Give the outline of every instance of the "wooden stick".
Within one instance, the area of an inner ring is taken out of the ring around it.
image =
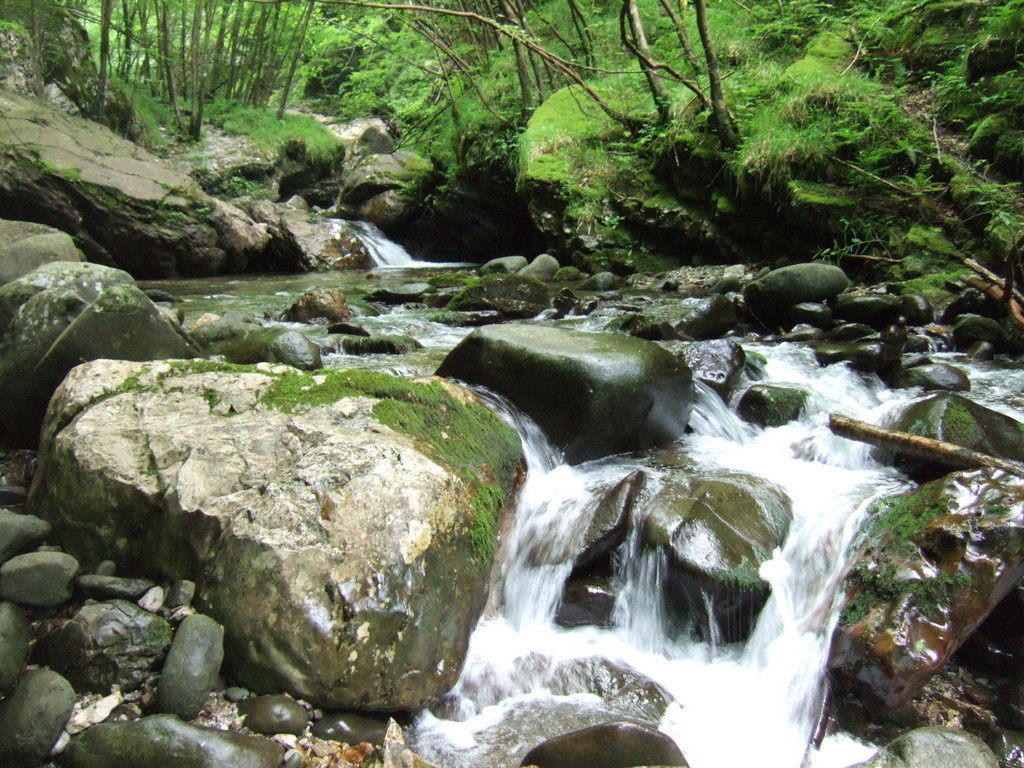
[[[1003,282],[1003,278],[988,269],[973,259],[969,258],[964,260],[964,264],[996,285],[1001,285]],[[1014,290],[1014,295],[1019,302],[1024,302],[1024,295],[1020,291]]]
[[[884,428],[835,414],[830,414],[829,427],[832,432],[841,437],[882,447],[901,453],[931,460],[958,469],[995,468],[1024,478],[1024,464],[991,456],[957,445],[926,437]]]
[[[993,285],[974,275],[965,274],[961,279],[967,284],[980,290],[999,302],[1003,302],[1004,297],[1003,288],[998,285]],[[1005,302],[1008,313],[1013,324],[1020,330],[1024,331],[1024,315],[1019,304],[1015,299],[1011,299],[1009,302]]]

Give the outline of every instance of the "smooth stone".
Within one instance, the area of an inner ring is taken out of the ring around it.
[[[164,290],[155,288],[143,289],[143,293],[154,302],[171,304],[180,303],[180,299],[176,296]]]
[[[717,338],[734,327],[739,320],[734,302],[725,295],[717,294],[710,297],[703,299],[675,326],[675,330],[686,337],[697,340],[704,340]]]
[[[378,745],[383,744],[388,722],[363,715],[352,713],[340,712],[326,714],[311,727],[311,733],[318,738],[352,745],[363,743]]]
[[[199,727],[188,724],[171,715],[156,715],[132,721],[98,724],[74,740],[62,758],[62,764],[68,768],[281,768],[285,751],[283,746],[267,739],[232,732]]]
[[[28,658],[32,631],[30,623],[18,606],[10,602],[2,602],[0,606],[0,695],[7,693],[15,684]]]
[[[839,267],[820,263],[802,263],[775,269],[756,279],[745,287],[743,294],[750,309],[758,318],[770,326],[777,326],[787,310],[795,304],[807,302],[824,302],[838,295],[849,286],[849,279]]]
[[[59,739],[72,713],[76,698],[74,690],[69,682],[56,672],[44,669],[26,671],[13,693],[0,704],[0,763],[9,768],[34,768],[44,762]]]
[[[500,312],[508,318],[533,318],[550,307],[550,301],[547,284],[532,277],[495,273],[480,278],[469,283],[450,299],[443,309],[450,311],[474,311],[491,310]]]
[[[592,275],[577,286],[576,290],[580,292],[601,292],[614,290],[618,284],[618,278],[611,272],[605,271]]]
[[[877,332],[868,325],[860,323],[843,323],[837,325],[824,334],[824,339],[831,342],[849,342],[867,340],[867,339],[874,340],[878,338]]]
[[[504,322],[505,318],[503,314],[495,310],[483,310],[479,311],[444,311],[432,316],[429,320],[455,327],[477,327]]]
[[[252,695],[248,689],[238,686],[231,686],[224,690],[224,697],[228,702],[237,703]]]
[[[14,557],[0,566],[0,599],[36,607],[55,607],[69,600],[72,596],[73,580],[79,568],[79,562],[72,556],[57,552],[34,552]]]
[[[527,266],[529,262],[527,258],[523,256],[508,256],[490,260],[480,267],[479,272],[480,276],[485,276],[489,274],[512,274]]]
[[[882,748],[874,758],[850,767],[857,768],[999,768],[999,762],[986,744],[972,734],[956,728],[917,728]]]
[[[928,299],[920,294],[907,294],[900,297],[901,310],[907,326],[925,326],[931,324],[934,320],[934,311]]]
[[[165,604],[169,607],[173,608],[187,606],[191,605],[196,593],[196,586],[195,582],[188,580],[179,580],[174,583],[166,593]]]
[[[809,392],[801,389],[769,384],[754,384],[744,392],[737,406],[737,413],[744,421],[764,428],[780,426],[798,419],[810,398]]]
[[[308,711],[291,698],[284,695],[265,695],[245,699],[238,704],[238,713],[245,716],[244,725],[253,732],[270,735],[286,733],[298,736],[304,732],[309,719]]]
[[[548,254],[540,254],[531,262],[527,265],[517,270],[517,274],[523,275],[547,282],[553,281],[555,275],[560,268],[559,262],[553,257]]]
[[[787,323],[792,326],[804,324],[823,330],[829,329],[832,325],[833,317],[832,310],[825,304],[818,302],[801,302],[789,308],[786,314]]]
[[[902,314],[902,303],[899,297],[886,294],[868,294],[866,295],[845,295],[837,298],[833,310],[833,316],[838,320],[850,323],[866,324],[876,330],[881,330],[899,321]]]
[[[383,287],[366,294],[362,299],[367,302],[374,302],[394,305],[420,301],[423,295],[433,290],[432,286],[423,282],[413,282],[391,287]]]
[[[560,603],[554,620],[557,625],[569,628],[581,626],[611,627],[613,623],[613,614],[617,595],[609,580],[602,578],[585,578],[571,579],[565,585]]]
[[[81,575],[77,582],[78,589],[84,597],[99,600],[116,599],[116,598],[136,600],[156,585],[148,579],[96,575]]]
[[[896,375],[893,382],[896,387],[921,387],[927,391],[932,390],[940,390],[958,392],[971,391],[971,383],[969,377],[964,371],[957,367],[940,363],[914,366],[903,370]]]
[[[115,562],[111,560],[103,560],[95,567],[95,575],[100,576],[115,576],[117,567]]]
[[[50,533],[51,525],[47,522],[33,515],[13,513],[5,509],[0,509],[0,564],[5,563],[13,557],[34,548],[43,542]]]
[[[575,569],[581,569],[608,555],[626,540],[631,527],[632,511],[637,498],[646,484],[646,474],[640,470],[635,470],[625,477],[604,495],[598,504],[585,534],[583,547],[575,559]]]
[[[688,345],[681,355],[693,373],[694,378],[714,390],[723,400],[727,401],[746,364],[746,355],[741,345],[730,339],[716,339],[705,341],[699,341]]]
[[[186,721],[198,716],[215,685],[224,656],[224,628],[218,623],[205,615],[195,614],[185,618],[175,633],[157,688],[155,706],[158,711],[177,715]]]
[[[125,600],[85,604],[68,622],[38,639],[33,650],[33,661],[47,665],[63,674],[80,693],[108,694],[114,684],[124,692],[136,690],[142,686],[150,672],[166,652],[171,640],[171,627],[167,621],[146,611]]]
[[[300,768],[303,764],[303,753],[295,749],[290,749],[285,755],[282,768]]]
[[[540,768],[630,768],[634,766],[689,766],[686,760],[672,738],[654,729],[627,722],[618,722],[593,726],[552,738],[530,750],[521,762],[521,766],[536,766]]]
[[[310,323],[317,322],[325,324],[346,322],[350,319],[351,313],[347,304],[347,298],[341,290],[334,288],[319,287],[303,293],[296,301],[284,314],[284,319],[295,322]]]

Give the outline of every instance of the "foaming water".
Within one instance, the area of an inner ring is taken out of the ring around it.
[[[766,768],[842,768],[869,758],[875,749],[846,737],[828,737],[819,750],[808,747],[823,706],[830,639],[838,620],[837,591],[854,555],[850,546],[870,501],[909,486],[896,471],[875,462],[869,447],[832,436],[827,424],[829,412],[873,422],[915,393],[888,390],[875,377],[865,377],[841,365],[819,368],[809,350],[793,345],[758,348],[767,358],[767,381],[807,389],[811,395],[798,421],[765,430],[743,424],[712,390],[698,385],[690,432],[659,457],[615,457],[578,466],[565,466],[535,425],[506,407],[505,415],[523,437],[529,468],[502,572],[503,590],[497,614],[482,621],[472,638],[466,667],[442,714],[421,717],[414,739],[425,756],[449,768],[517,765],[526,750],[547,738],[584,725],[624,716],[614,695],[594,701],[595,685],[586,679],[595,659],[656,682],[674,701],[655,724],[677,742],[692,768],[732,768],[755,761]],[[644,551],[638,530],[661,486],[675,472],[742,478],[752,488],[763,482],[781,490],[791,503],[793,516],[788,537],[761,568],[761,575],[771,586],[771,595],[746,643],[725,643],[728,633],[710,623],[699,642],[674,619],[665,602],[669,565],[663,550]],[[648,482],[633,511],[634,529],[613,556],[616,598],[611,627],[560,628],[552,622],[576,553],[602,494],[640,467]],[[576,669],[568,689],[558,671]],[[557,722],[544,719],[550,711],[560,712]]]

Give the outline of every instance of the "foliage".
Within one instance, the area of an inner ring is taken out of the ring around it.
[[[297,152],[314,163],[329,165],[338,159],[343,148],[340,140],[312,117],[307,115],[286,114],[279,120],[271,109],[244,106],[236,102],[216,101],[207,106],[208,120],[230,134],[246,136],[257,145],[273,152]]]

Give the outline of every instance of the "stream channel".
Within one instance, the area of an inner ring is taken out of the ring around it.
[[[869,501],[913,486],[899,471],[874,461],[870,447],[833,436],[826,425],[831,412],[878,424],[887,411],[920,394],[920,390],[890,390],[874,376],[857,373],[844,364],[819,367],[810,348],[794,343],[772,344],[739,337],[745,350],[765,356],[761,380],[808,389],[813,395],[799,420],[764,430],[741,422],[730,403],[699,383],[689,432],[667,449],[567,466],[537,427],[506,404],[491,400],[522,437],[529,467],[513,523],[498,553],[503,557],[493,606],[477,626],[459,684],[432,710],[417,716],[411,735],[416,750],[444,768],[517,766],[526,751],[547,738],[596,723],[626,719],[652,724],[674,739],[693,768],[727,768],[754,763],[765,768],[842,768],[869,758],[877,749],[841,735],[827,737],[819,750],[807,751],[824,695],[830,639],[841,607],[835,595],[854,554],[849,547]],[[564,584],[599,499],[636,469],[646,474],[646,485],[634,505],[633,520],[642,523],[658,490],[678,471],[739,478],[750,487],[781,488],[792,502],[793,520],[786,542],[760,570],[772,593],[746,643],[725,643],[729,629],[706,625],[700,633],[671,615],[663,599],[667,562],[640,547],[637,531],[614,553],[612,583],[616,596],[610,626],[562,628],[554,622]],[[370,273],[333,273],[149,283],[179,296],[188,322],[205,312],[245,311],[263,318],[280,316],[304,291],[319,286],[340,288],[360,315],[356,321],[374,333],[408,334],[423,348],[402,356],[329,354],[324,366],[369,368],[402,376],[431,375],[447,354],[471,329],[449,327],[428,320],[437,310],[411,305],[380,313],[360,300],[370,290],[415,281],[450,269],[415,262],[397,247],[370,235],[378,267]],[[954,361],[972,377],[972,400],[1024,420],[1024,371],[1018,366],[970,362],[960,355],[938,352],[936,359]],[[677,318],[681,296],[627,289],[588,316],[543,321],[586,331],[601,331],[631,306]],[[733,400],[753,381],[745,373]],[[312,336],[325,329],[293,325]],[[661,697],[671,701],[666,710],[651,703]]]

